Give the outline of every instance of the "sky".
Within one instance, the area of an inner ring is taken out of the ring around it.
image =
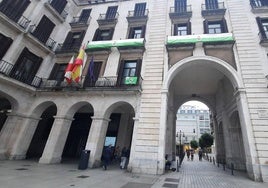
[[[190,101],[183,104],[187,105],[191,105],[195,106],[199,109],[204,109],[202,110],[209,109],[205,104],[198,101]]]

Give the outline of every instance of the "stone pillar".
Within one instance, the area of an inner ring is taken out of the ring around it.
[[[131,147],[131,151],[129,159],[128,170],[129,171],[131,172],[134,164],[135,163],[134,159],[136,158],[135,151],[137,137],[138,133],[139,119],[135,117],[133,118],[134,122],[133,132]]]
[[[90,168],[94,168],[100,166],[101,161],[101,157],[105,140],[106,134],[108,128],[108,124],[110,120],[111,119],[106,119],[102,117],[98,117],[94,116],[93,118],[92,116],[92,122],[90,130],[88,137],[86,146],[86,150],[90,150],[89,166]]]
[[[168,94],[168,90],[164,90],[161,94],[161,115],[160,119],[159,136],[159,140],[158,153],[157,170],[157,174],[163,174],[165,171],[165,150],[166,152],[165,143],[166,139],[167,121],[167,114]]]
[[[16,140],[17,140],[19,134],[21,130],[22,121],[23,123],[25,120],[25,118],[29,118],[23,114],[15,113],[17,112],[13,112],[10,114],[8,114],[8,117],[0,133],[0,159],[5,159],[9,157],[12,149]]]
[[[172,156],[173,153],[175,148],[173,147],[174,145],[174,141],[176,129],[175,131],[174,128],[175,127],[173,123],[174,123],[173,118],[174,120],[174,115],[172,110],[168,110],[167,119],[166,137],[166,139],[165,144],[166,142],[165,148],[166,146],[165,154],[169,154],[167,155]]]
[[[37,127],[39,122],[41,119],[42,118],[29,117],[28,116],[26,120],[25,118],[23,123],[22,121],[20,127],[20,132],[18,133],[17,138],[14,143],[12,149],[10,153],[9,159],[24,159],[26,158],[26,154],[29,147],[32,139]]]
[[[229,132],[230,123],[229,119],[227,115],[226,109],[224,108],[222,112],[222,124],[224,140],[225,150],[226,163],[228,163],[229,164],[232,157],[232,146],[233,148],[232,144],[231,139]]]
[[[73,118],[69,117],[58,116],[54,116],[54,122],[47,141],[46,145],[41,158],[40,157],[39,163],[49,164],[52,163],[60,163],[62,154],[65,144]]]
[[[253,134],[253,130],[251,122],[249,110],[245,90],[241,89],[239,89],[235,94],[236,98],[238,111],[240,119],[241,129],[243,139],[244,147],[246,158],[246,166],[249,177],[256,181],[262,181],[260,169],[260,166],[255,143],[256,143]]]

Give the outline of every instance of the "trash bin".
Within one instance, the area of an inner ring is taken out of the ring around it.
[[[88,162],[90,154],[90,150],[82,150],[82,152],[80,157],[79,166],[78,164],[78,169],[83,170],[88,168]]]

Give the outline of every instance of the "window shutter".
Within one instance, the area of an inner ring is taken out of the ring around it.
[[[113,7],[108,7],[106,14],[106,19],[114,19],[116,15],[118,7],[119,6],[111,6]]]
[[[93,41],[98,41],[100,32],[100,29],[97,29],[95,32],[93,39]]]
[[[221,26],[222,32],[223,33],[228,33],[228,29],[227,24],[225,19],[223,17]]]
[[[51,73],[48,79],[50,80],[54,80],[58,71],[58,70],[60,66],[58,63],[55,63]]]
[[[65,0],[53,0],[51,3],[51,5],[54,9],[55,7],[55,9],[58,13],[62,13],[62,12],[64,9],[67,3],[67,1]]]
[[[49,19],[45,16],[44,15],[36,28],[33,33],[33,35],[41,41],[41,42],[46,43],[46,41],[47,41],[55,26],[55,24]]]
[[[204,34],[208,34],[208,22],[209,21],[205,20],[203,21],[204,33]]]
[[[136,5],[135,3],[134,16],[144,16],[145,15],[146,3],[137,3]]]
[[[109,39],[107,40],[112,40],[114,31],[114,28],[110,28],[109,35]]]
[[[262,22],[260,17],[256,17],[257,25],[258,23],[259,30],[262,36],[262,37],[266,39],[266,35],[262,25]]]
[[[146,25],[143,25],[142,28],[141,38],[145,38],[146,29]]]
[[[79,22],[87,23],[85,22],[87,22],[91,12],[91,9],[84,9],[81,13],[80,17],[79,18]]]
[[[177,36],[178,34],[178,24],[174,24],[174,36]]]
[[[117,86],[120,86],[121,84],[122,79],[123,75],[121,74],[123,74],[123,70],[125,62],[123,59],[122,59],[120,63],[119,68],[117,80]]]
[[[191,35],[191,22],[189,20],[187,23],[187,35]]]
[[[142,63],[142,59],[138,59],[137,62],[136,71],[136,75],[139,79],[140,76],[141,68]]]

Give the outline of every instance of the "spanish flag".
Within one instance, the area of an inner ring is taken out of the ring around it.
[[[68,84],[69,82],[69,85],[72,81],[72,72],[74,64],[73,65],[74,61],[74,57],[73,55],[67,66],[65,71],[65,75],[64,76]]]
[[[78,55],[74,62],[74,64],[72,72],[72,80],[78,83],[81,79],[82,71],[84,64],[85,60],[86,62],[85,57],[86,55],[85,54],[84,45],[80,50]]]

